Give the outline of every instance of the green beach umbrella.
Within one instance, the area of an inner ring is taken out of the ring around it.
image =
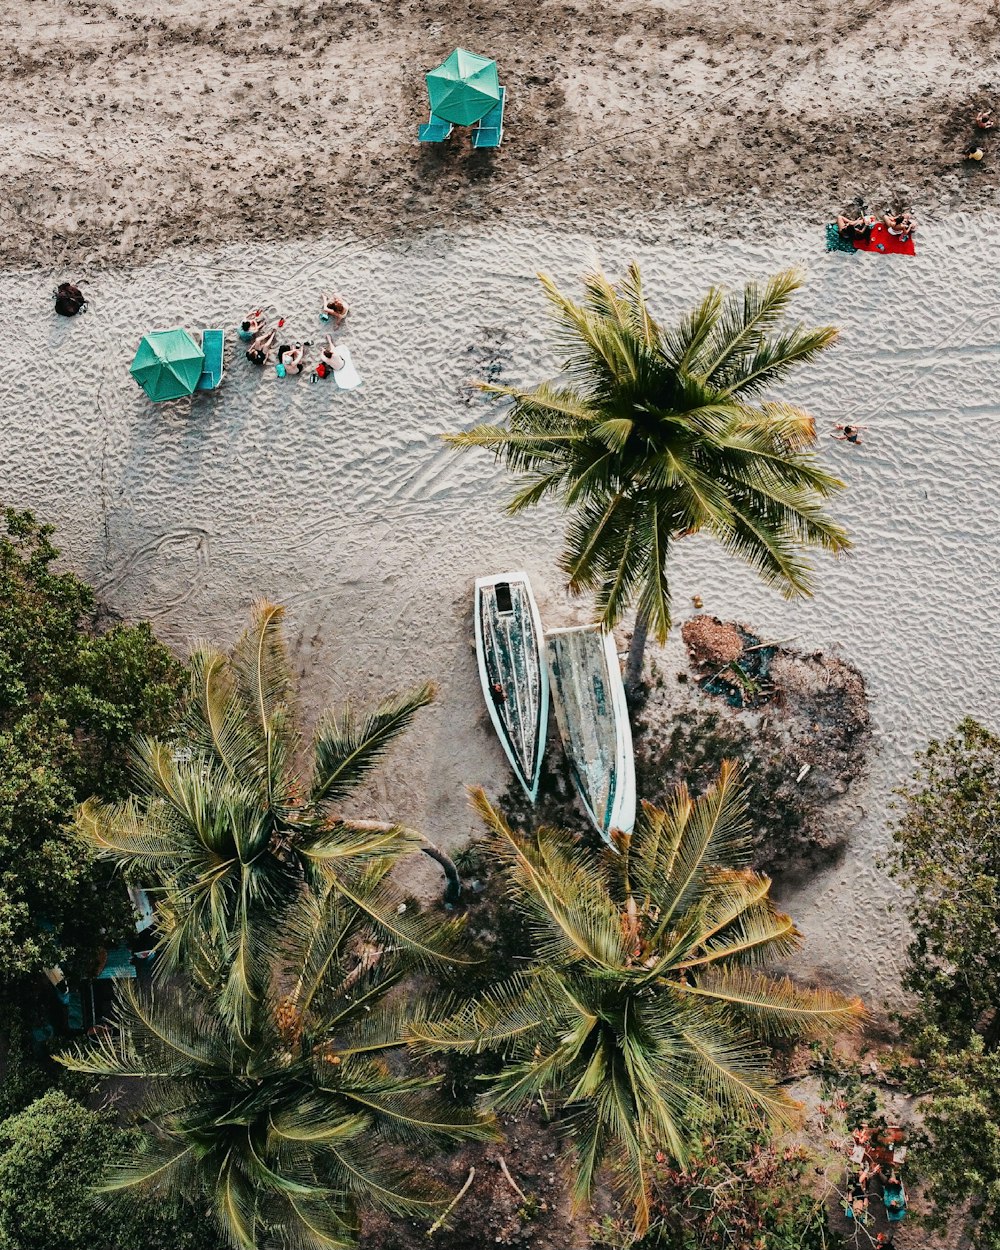
[[[499,86],[496,62],[458,48],[441,65],[426,75],[431,109],[435,116],[456,125],[471,125],[485,116],[499,101]]]
[[[201,348],[183,328],[150,332],[143,337],[130,366],[130,372],[152,402],[162,402],[193,394],[202,372],[205,358]]]

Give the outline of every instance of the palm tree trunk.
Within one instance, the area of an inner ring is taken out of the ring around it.
[[[640,609],[637,613],[636,619],[629,647],[625,673],[625,688],[629,699],[634,700],[641,690],[642,684],[645,651],[649,627],[649,622],[644,612]]]
[[[430,843],[420,849],[443,868],[446,879],[446,886],[444,896],[444,905],[449,906],[455,906],[461,901],[462,889],[461,880],[457,869],[453,861],[435,845]]]

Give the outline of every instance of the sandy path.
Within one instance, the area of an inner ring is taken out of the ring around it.
[[[915,210],[1000,204],[1000,139],[980,167],[961,166],[954,154],[969,139],[972,107],[999,103],[1000,6],[947,3],[907,7],[783,0],[609,4],[519,0],[503,5],[425,1],[388,6],[376,0],[337,5],[317,0],[251,0],[236,7],[221,0],[173,0],[167,5],[45,0],[18,7],[0,53],[0,263],[68,264],[78,278],[102,260],[146,260],[175,245],[225,243],[254,228],[264,240],[337,235],[384,236],[408,228],[496,219],[575,220],[610,229],[667,206],[693,205],[695,227],[725,215],[725,232],[760,228],[734,210],[763,211],[769,232],[783,204],[821,220],[838,203],[863,192],[872,204],[907,200]],[[458,43],[497,56],[509,93],[507,140],[498,154],[471,153],[464,135],[439,149],[420,148],[415,133],[426,107],[422,74]]]
[[[518,566],[530,571],[548,625],[584,620],[587,605],[570,603],[555,572],[559,520],[546,512],[512,521],[500,511],[507,489],[485,456],[460,457],[441,448],[437,433],[478,419],[484,401],[467,386],[472,374],[532,382],[553,370],[542,298],[530,272],[541,264],[570,285],[591,256],[592,238],[568,232],[507,230],[484,237],[438,233],[401,247],[346,249],[330,238],[292,247],[232,247],[174,256],[141,269],[107,269],[92,278],[92,312],[71,322],[51,315],[49,273],[0,272],[0,334],[50,365],[0,376],[0,494],[57,522],[67,557],[122,614],[150,617],[170,642],[232,638],[256,594],[288,603],[309,713],[345,696],[367,699],[432,677],[441,693],[369,797],[378,811],[417,821],[444,844],[455,845],[471,830],[463,786],[479,781],[501,792],[508,775],[481,702],[472,649],[471,584],[476,573]],[[916,259],[825,255],[815,226],[793,224],[782,241],[707,243],[664,216],[636,243],[602,245],[610,269],[637,255],[658,313],[671,316],[717,280],[738,282],[799,258],[810,272],[801,315],[843,325],[842,341],[795,389],[823,424],[848,416],[872,428],[863,449],[824,441],[823,453],[850,481],[841,510],[858,543],[850,560],[823,562],[814,601],[787,605],[705,544],[686,544],[675,567],[676,614],[683,619],[696,592],[711,612],[747,620],[774,637],[798,636],[802,647],[838,648],[864,671],[873,695],[877,748],[868,784],[853,795],[857,818],[848,859],[787,901],[809,938],[801,965],[841,980],[875,1003],[892,994],[904,940],[897,891],[882,873],[889,791],[907,774],[912,750],[968,713],[1000,727],[1000,558],[999,351],[995,330],[1000,274],[993,260],[999,218],[958,216],[931,225]],[[189,403],[152,407],[130,381],[126,369],[141,330],[156,324],[231,324],[242,308],[267,299],[287,315],[293,335],[318,336],[317,292],[334,275],[355,303],[346,336],[366,384],[358,393],[260,374],[231,352],[222,389]],[[413,881],[416,890],[433,878],[429,863]]]

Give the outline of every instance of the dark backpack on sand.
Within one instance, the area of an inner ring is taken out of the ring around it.
[[[87,301],[79,288],[72,283],[61,283],[56,291],[55,310],[58,314],[67,317],[74,316],[81,312],[86,311]]]

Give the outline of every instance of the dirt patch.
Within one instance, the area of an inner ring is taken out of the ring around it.
[[[723,623],[718,618],[700,615],[683,624],[681,631],[683,639],[693,662],[700,668],[722,668],[740,660],[746,648],[743,635],[733,622]]]
[[[458,1150],[438,1171],[438,1178],[457,1195],[475,1168],[473,1180],[440,1229],[428,1237],[428,1224],[379,1214],[366,1215],[360,1241],[361,1250],[465,1250],[480,1246],[529,1246],[536,1250],[572,1250],[587,1247],[586,1218],[572,1214],[568,1196],[572,1178],[561,1159],[563,1143],[553,1125],[545,1123],[537,1109],[502,1121],[504,1142],[488,1145],[479,1144]]]
[[[786,880],[835,858],[848,839],[849,822],[838,806],[866,772],[871,733],[868,701],[862,674],[844,659],[817,651],[804,654],[776,644],[761,648],[758,635],[747,625],[701,617],[681,631],[690,648],[690,668],[672,673],[653,670],[653,681],[634,730],[639,794],[653,802],[663,802],[677,783],[685,780],[694,793],[701,793],[712,783],[724,758],[742,760],[750,792],[750,817],[755,865]],[[742,678],[734,678],[731,664],[741,665]],[[734,657],[737,638],[743,647]]]

